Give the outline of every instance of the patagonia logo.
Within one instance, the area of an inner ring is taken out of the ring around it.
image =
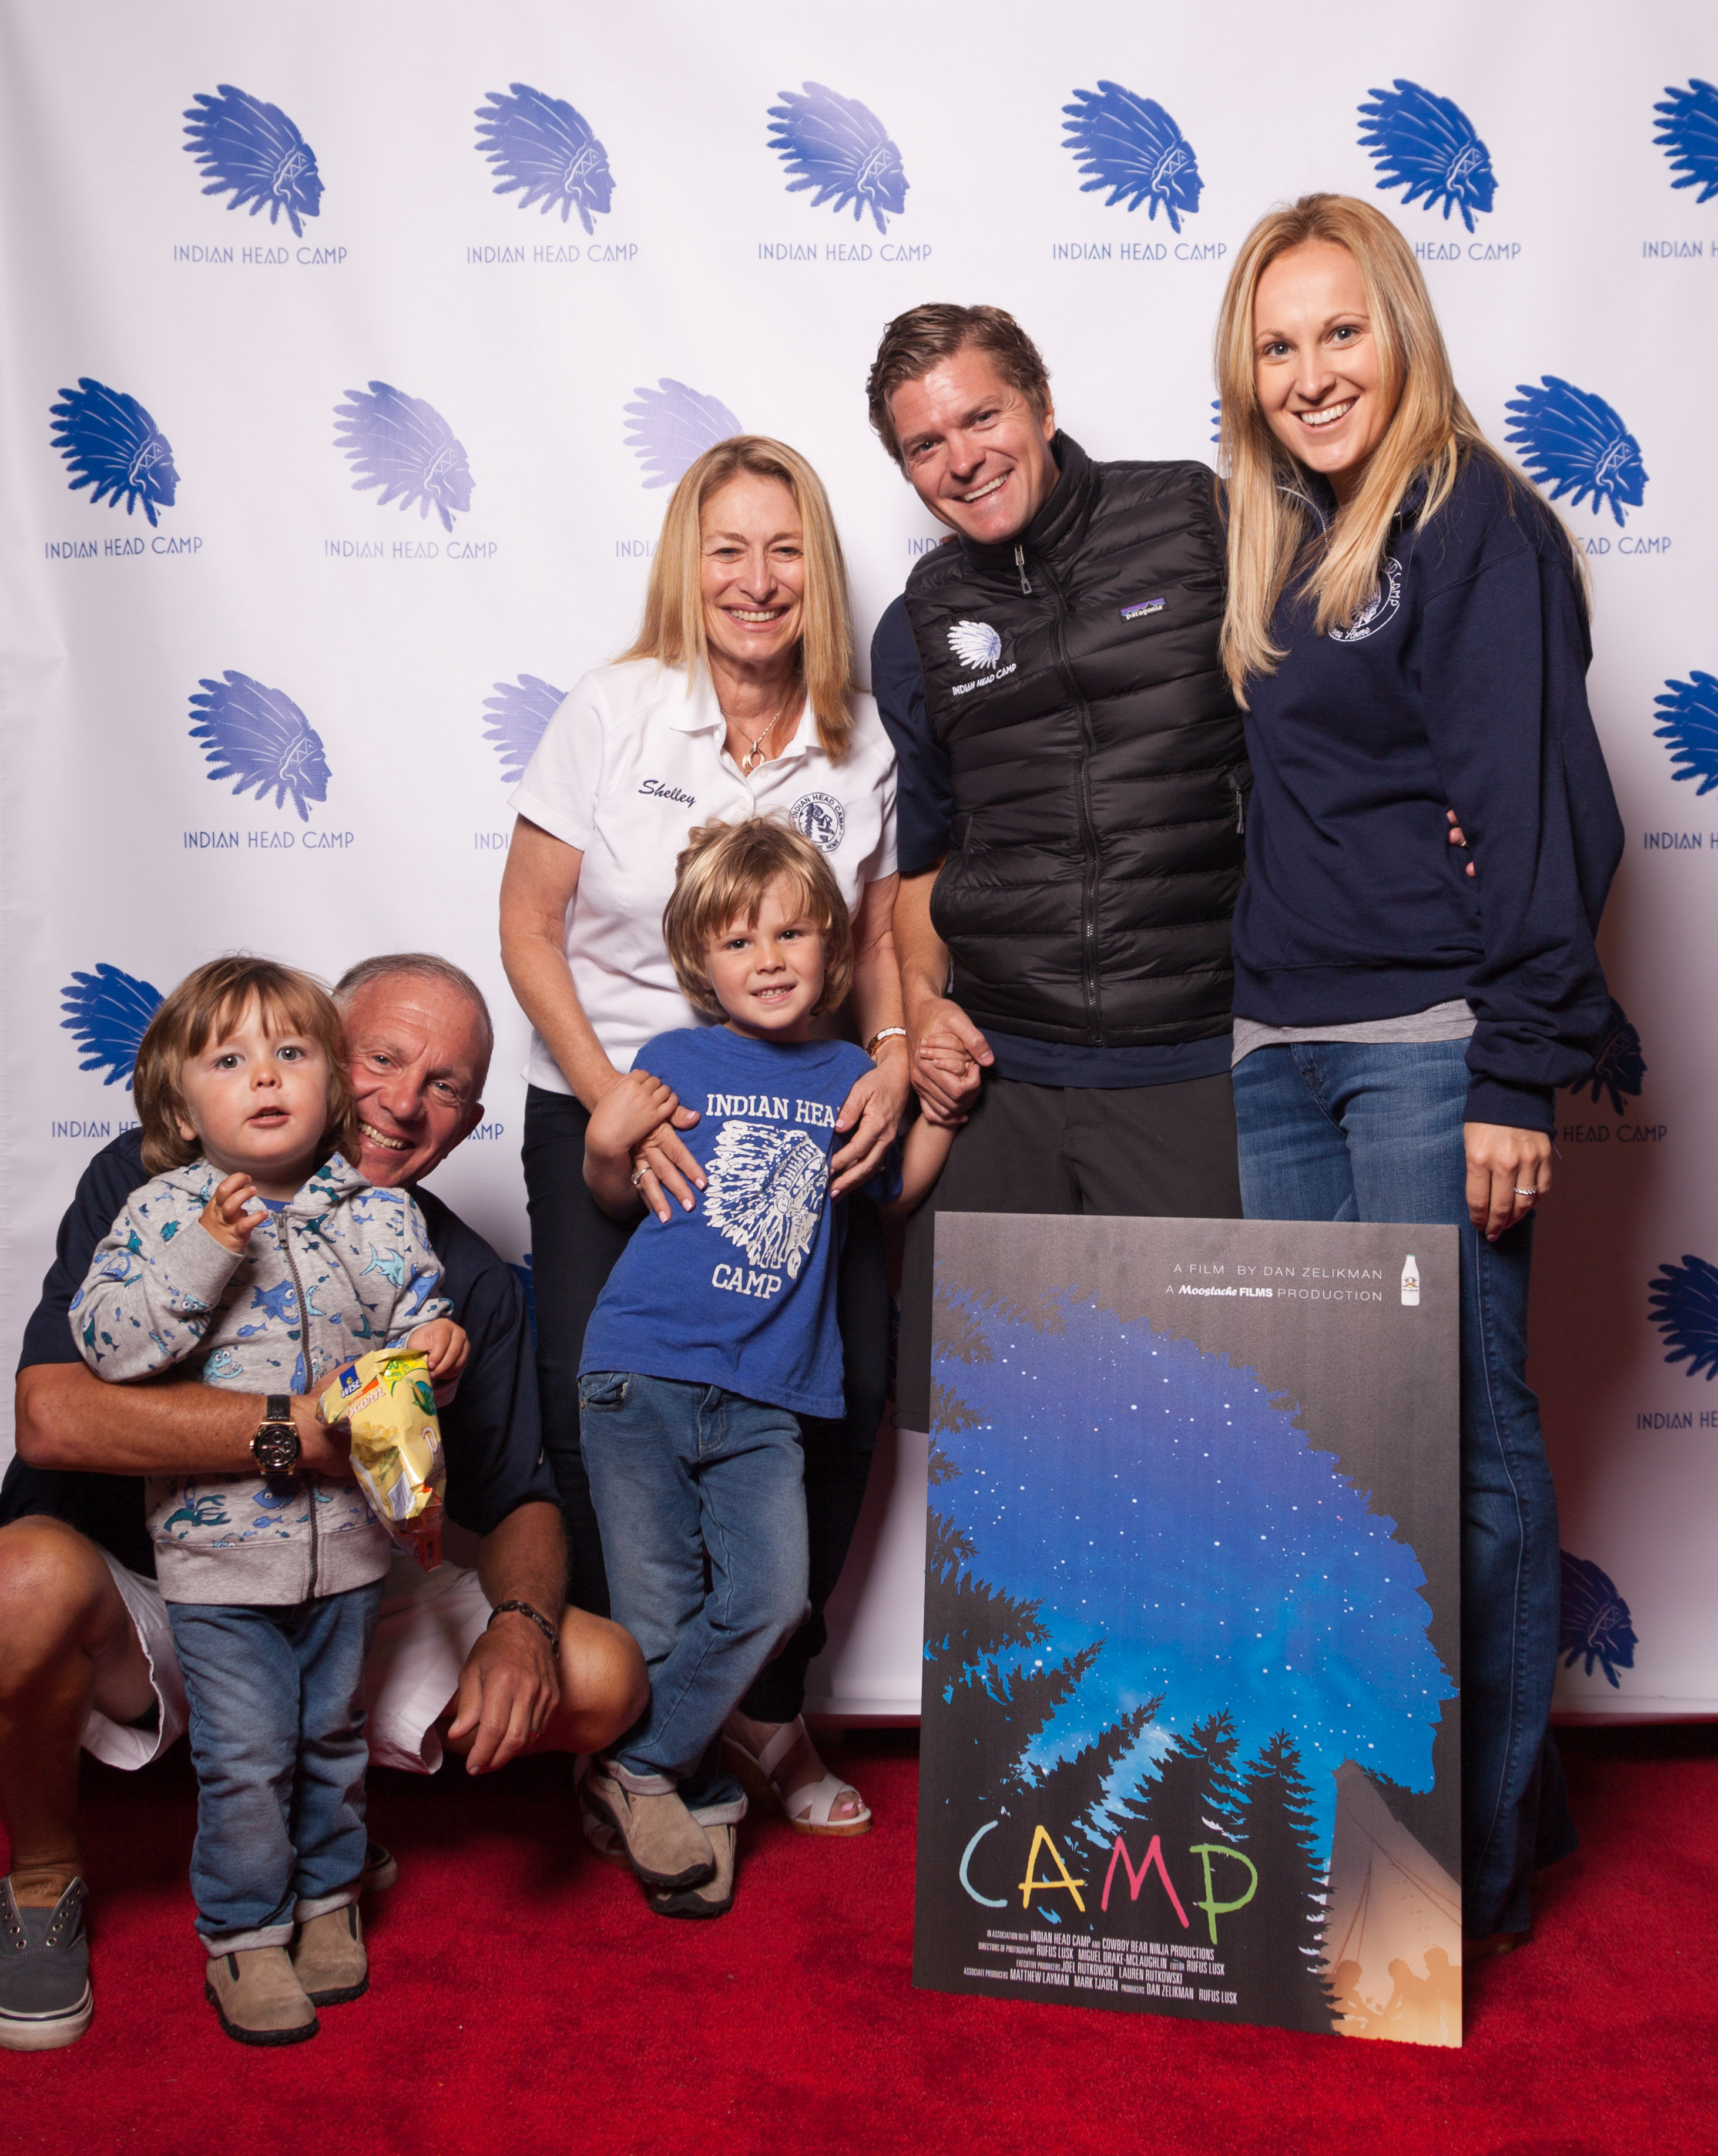
[[[1119,608],[1121,618],[1125,621],[1131,621],[1165,610],[1167,602],[1165,597],[1160,596]]]

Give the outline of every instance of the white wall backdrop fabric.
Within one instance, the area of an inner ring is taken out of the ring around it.
[[[1592,567],[1597,606],[1591,693],[1629,834],[1602,944],[1619,1010],[1598,1081],[1561,1105],[1558,1188],[1541,1224],[1533,1357],[1564,1509],[1566,1710],[1602,1715],[1718,1712],[1718,1218],[1710,1101],[1718,1035],[1711,956],[1718,885],[1718,440],[1710,419],[1718,282],[1718,22],[1707,5],[1537,0],[1376,12],[1328,34],[1250,0],[1150,14],[1103,0],[1072,10],[809,7],[755,38],[682,0],[635,12],[512,0],[306,0],[289,14],[187,0],[141,12],[116,0],[4,0],[0,415],[5,972],[0,1311],[15,1342],[85,1160],[130,1117],[129,1053],[155,993],[218,949],[255,947],[332,974],[373,949],[433,947],[471,968],[494,999],[502,1036],[487,1121],[436,1184],[512,1260],[528,1259],[519,1148],[525,1031],[499,969],[494,918],[510,784],[559,692],[629,640],[667,485],[703,444],[743,425],[795,443],[828,481],[850,557],[862,641],[934,531],[867,432],[862,382],[883,321],[929,298],[1001,303],[1042,341],[1065,426],[1096,456],[1211,454],[1211,324],[1235,246],[1266,206],[1314,187],[1357,192],[1386,205],[1422,258],[1469,403],[1560,500]],[[923,1454],[889,1454],[872,1525],[872,1571],[844,1588],[846,1650],[893,1669],[826,1694],[917,1693],[913,1537]]]

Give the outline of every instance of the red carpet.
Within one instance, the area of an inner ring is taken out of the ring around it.
[[[592,2156],[783,2156],[975,2151],[987,2156],[1385,2151],[1571,2156],[1718,2151],[1718,1732],[1709,1727],[1565,1737],[1584,1851],[1542,1882],[1534,1943],[1469,1979],[1468,2046],[1460,2054],[914,1993],[909,1981],[915,1757],[905,1734],[856,1737],[841,1753],[878,1811],[871,1836],[834,1845],[795,1836],[777,1820],[749,1830],[735,1912],[707,1925],[653,1918],[630,1879],[585,1856],[569,1817],[570,1762],[526,1763],[487,1781],[375,1775],[372,1825],[400,1858],[403,1881],[372,1927],[373,1990],[365,2000],[325,2012],[321,2037],[291,2051],[244,2051],[222,2035],[203,2001],[185,1874],[194,1807],[184,1753],[136,1778],[85,1764],[97,2016],[89,2035],[72,2050],[34,2056],[0,2052],[0,2148],[59,2156],[249,2156],[590,2151]]]

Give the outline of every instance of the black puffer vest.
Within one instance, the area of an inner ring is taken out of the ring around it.
[[[949,757],[955,807],[949,855],[933,891],[932,921],[954,957],[953,996],[977,1024],[1035,1040],[1098,1046],[1159,1045],[1220,1035],[1231,1025],[1230,919],[1242,873],[1247,775],[1242,722],[1216,656],[1225,590],[1225,552],[1210,470],[1198,463],[1093,463],[1065,433],[1053,442],[1059,483],[1019,541],[985,547],[962,539],[921,560],[908,579],[905,599],[923,671],[928,724]]]

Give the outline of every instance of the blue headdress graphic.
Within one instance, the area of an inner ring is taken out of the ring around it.
[[[625,407],[629,418],[625,444],[637,456],[646,475],[642,483],[647,489],[674,485],[703,451],[743,431],[738,419],[718,398],[698,393],[673,378],[660,377],[656,389],[640,385],[635,393],[638,401]]]
[[[1534,480],[1547,488],[1553,501],[1571,493],[1571,506],[1579,506],[1590,494],[1595,516],[1607,503],[1618,526],[1625,524],[1624,506],[1639,506],[1648,480],[1638,444],[1617,412],[1605,400],[1561,378],[1546,374],[1539,385],[1518,384],[1519,395],[1505,408],[1514,417],[1506,434]]]
[[[63,1028],[73,1033],[85,1072],[106,1066],[105,1086],[122,1081],[129,1091],[138,1048],[152,1017],[163,998],[155,986],[109,963],[100,963],[92,974],[75,972],[62,994]]]
[[[301,218],[318,216],[324,183],[318,172],[315,155],[291,120],[279,108],[231,85],[220,85],[216,96],[200,92],[187,112],[187,151],[195,157],[206,180],[204,195],[231,194],[229,210],[249,205],[253,218],[266,205],[273,225],[284,210],[295,236],[302,236]]]
[[[1590,1076],[1570,1089],[1577,1099],[1590,1086],[1590,1098],[1597,1105],[1603,1094],[1608,1092],[1614,1113],[1623,1114],[1626,1098],[1640,1096],[1646,1070],[1639,1034],[1616,999],[1612,998]]]
[[[1652,1322],[1659,1328],[1668,1347],[1664,1359],[1669,1363],[1688,1362],[1688,1376],[1701,1375],[1703,1368],[1709,1382],[1718,1374],[1718,1268],[1697,1255],[1685,1254],[1679,1266],[1665,1262],[1649,1288]]]
[[[447,531],[452,530],[452,512],[469,511],[473,485],[464,448],[439,413],[425,401],[409,396],[385,382],[371,380],[367,392],[347,391],[348,403],[336,408],[337,443],[360,476],[353,481],[354,490],[381,488],[378,506],[399,500],[403,512],[416,502],[422,519],[433,506]]]
[[[1378,188],[1384,192],[1402,186],[1404,207],[1422,198],[1428,211],[1442,201],[1444,220],[1458,209],[1469,234],[1474,230],[1474,213],[1491,211],[1498,183],[1492,171],[1489,151],[1459,106],[1410,80],[1397,77],[1392,90],[1371,90],[1372,103],[1362,103],[1358,110],[1366,125],[1359,139],[1379,167]]]
[[[564,223],[576,207],[586,234],[594,233],[592,213],[610,212],[615,185],[604,147],[582,116],[570,104],[517,81],[506,96],[491,91],[487,105],[477,108],[479,149],[497,176],[496,194],[519,193],[522,210],[537,204],[543,215],[558,203]]]
[[[498,681],[493,685],[496,694],[485,700],[483,709],[491,716],[484,736],[494,747],[502,761],[503,778],[511,784],[521,778],[565,692],[537,676],[522,673],[515,682]]]
[[[49,408],[54,422],[52,442],[71,470],[70,491],[92,487],[92,505],[109,499],[116,506],[123,497],[129,516],[141,501],[152,527],[158,523],[157,507],[173,506],[179,476],[173,464],[171,445],[159,431],[150,413],[135,398],[90,377],[80,377],[76,389],[61,389],[60,400]]]
[[[1718,678],[1695,668],[1688,680],[1666,680],[1665,690],[1655,699],[1656,711],[1663,722],[1656,727],[1654,737],[1666,742],[1671,752],[1674,779],[1700,778],[1696,798],[1718,787]]]
[[[1075,90],[1073,102],[1062,108],[1067,116],[1064,145],[1091,177],[1083,183],[1082,192],[1109,187],[1107,208],[1126,198],[1130,213],[1149,200],[1149,217],[1155,220],[1160,204],[1174,232],[1180,233],[1180,216],[1196,213],[1204,183],[1197,168],[1196,153],[1164,106],[1111,81],[1100,80],[1097,90]]]
[[[234,795],[255,789],[259,801],[273,788],[277,809],[291,793],[301,819],[308,821],[308,801],[325,802],[331,775],[321,741],[296,703],[281,690],[266,686],[249,675],[229,669],[219,680],[204,678],[189,703],[198,722],[190,730],[191,738],[203,742],[211,782],[234,778]]]
[[[1561,1590],[1559,1649],[1565,1656],[1565,1668],[1585,1656],[1585,1675],[1592,1676],[1595,1661],[1599,1661],[1612,1687],[1620,1688],[1617,1669],[1633,1667],[1637,1636],[1632,1626],[1630,1609],[1607,1575],[1594,1563],[1573,1557],[1566,1551],[1561,1553]]]
[[[795,192],[815,187],[811,208],[833,199],[836,214],[851,204],[856,223],[868,208],[879,233],[887,233],[886,213],[902,214],[908,187],[899,151],[876,116],[866,105],[817,83],[805,81],[802,93],[783,91],[780,103],[768,109],[772,126],[769,146],[782,157],[792,177],[787,191]]]
[[[1718,86],[1694,77],[1685,90],[1666,85],[1666,98],[1653,108],[1661,116],[1655,123],[1657,145],[1663,148],[1678,177],[1671,182],[1675,190],[1699,187],[1698,202],[1703,203],[1718,194]]]

